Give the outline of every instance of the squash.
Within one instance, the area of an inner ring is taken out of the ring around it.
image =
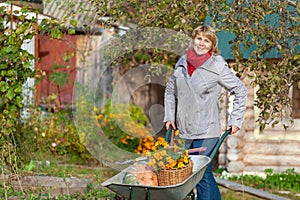
[[[158,186],[158,181],[157,176],[155,172],[151,170],[147,164],[135,164],[126,174],[124,179],[126,184],[132,184],[150,186]]]

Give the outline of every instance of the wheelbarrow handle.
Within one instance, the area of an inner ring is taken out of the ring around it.
[[[172,131],[172,130],[171,126],[167,131],[166,134],[165,139],[167,143],[170,143]]]
[[[210,156],[211,160],[213,159],[220,147],[227,136],[231,133],[232,129],[231,127],[230,129],[226,130],[221,136],[215,146]]]
[[[226,130],[221,136],[215,146],[210,156],[211,159],[213,159],[223,142],[227,136],[231,133],[232,129],[231,127],[230,129]],[[166,142],[170,143],[172,131],[172,128],[169,128],[166,133],[166,134],[165,138]]]

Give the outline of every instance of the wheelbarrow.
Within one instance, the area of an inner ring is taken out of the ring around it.
[[[189,177],[179,184],[167,186],[150,186],[140,185],[124,184],[123,182],[125,176],[129,169],[127,168],[109,179],[102,183],[102,186],[106,187],[113,191],[124,199],[135,200],[139,200],[143,199],[150,200],[172,199],[173,200],[182,200],[189,196],[193,199],[195,198],[193,191],[197,184],[202,178],[208,166],[213,159],[215,155],[219,149],[224,140],[230,133],[232,129],[229,129],[222,134],[219,140],[211,153],[210,157],[202,155],[190,155],[191,158],[194,164],[193,167],[193,173]],[[169,129],[166,134],[167,138],[170,134]]]

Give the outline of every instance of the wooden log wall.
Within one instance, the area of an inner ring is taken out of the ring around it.
[[[299,141],[300,125],[298,120],[291,129],[286,131],[281,128],[272,128],[268,127],[262,132],[258,132],[257,128],[255,124],[256,116],[254,108],[254,94],[255,90],[250,86],[250,80],[246,78],[243,81],[248,89],[247,106],[244,118],[243,128],[235,135],[229,136],[226,142],[226,150],[220,148],[220,152],[224,152],[219,157],[219,162],[227,162],[226,166],[229,172],[239,173],[258,172],[264,172],[265,169],[271,168],[275,172],[282,172],[288,169],[294,168],[296,172],[300,173],[300,139]]]

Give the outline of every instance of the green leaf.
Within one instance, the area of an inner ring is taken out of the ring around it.
[[[15,93],[21,93],[22,91],[22,86],[17,86],[14,90]]]
[[[35,166],[35,162],[32,160],[31,159],[30,163],[25,166],[25,170],[29,172],[32,172],[34,170]]]
[[[70,22],[71,25],[75,27],[78,25],[78,21],[74,19],[71,19]]]
[[[9,100],[12,100],[15,96],[16,95],[12,88],[10,88],[7,93],[6,96]]]
[[[0,96],[0,109],[5,103],[5,102],[2,96]]]
[[[51,37],[59,39],[62,39],[62,32],[58,29],[57,28],[53,28],[51,31]]]
[[[15,102],[18,108],[22,108],[23,107],[22,100],[23,100],[21,96],[17,96],[15,100]]]
[[[67,83],[69,83],[69,78],[68,80],[69,74],[65,72],[53,72],[50,76],[50,80],[54,82],[56,86],[60,85],[63,86]]]
[[[68,34],[70,34],[71,35],[76,33],[76,30],[73,28],[69,28],[68,30]]]
[[[5,92],[8,88],[8,86],[6,82],[2,81],[0,83],[0,90],[1,92]]]

